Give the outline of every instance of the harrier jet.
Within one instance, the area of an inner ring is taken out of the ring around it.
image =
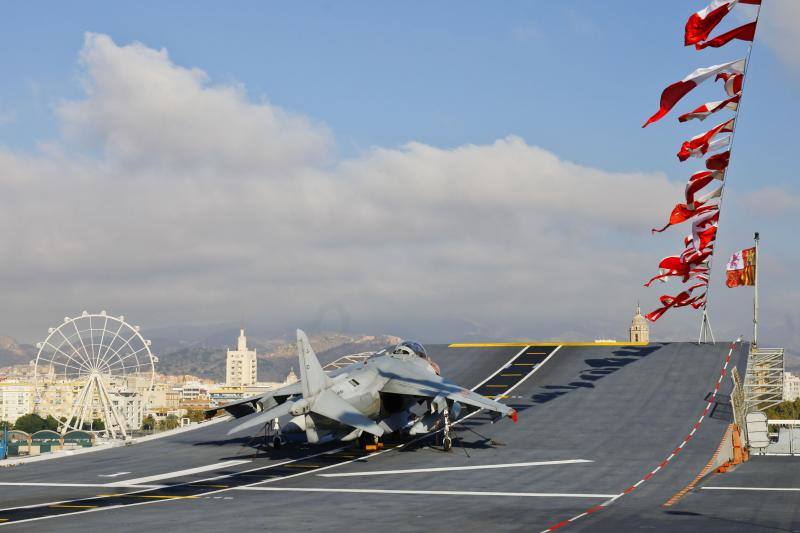
[[[279,447],[285,442],[323,443],[336,440],[345,441],[373,439],[376,444],[381,436],[397,432],[411,435],[422,434],[442,428],[444,434],[443,443],[446,450],[452,446],[450,431],[451,421],[457,419],[462,412],[483,409],[493,413],[495,421],[505,415],[517,421],[517,411],[459,386],[440,376],[440,369],[429,357],[424,347],[416,342],[407,341],[373,355],[361,363],[354,364],[329,374],[324,371],[304,332],[297,329],[297,343],[301,376],[300,381],[265,394],[225,405],[219,408],[244,421],[227,432],[231,434],[272,424],[274,431],[273,446]],[[291,419],[282,425],[280,421],[290,415]],[[218,410],[209,410],[206,415],[213,415]]]

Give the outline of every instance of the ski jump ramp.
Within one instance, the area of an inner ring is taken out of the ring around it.
[[[61,532],[113,527],[120,532],[165,526],[203,531],[237,528],[374,531],[376,527],[395,531],[438,530],[546,531],[551,530],[625,530],[635,528],[725,530],[725,521],[705,522],[699,513],[680,511],[682,502],[668,508],[662,506],[691,483],[714,456],[731,421],[730,372],[735,366],[744,375],[748,346],[741,344],[652,343],[648,344],[518,344],[428,345],[428,352],[450,379],[514,406],[519,412],[519,424],[504,421],[494,424],[480,413],[458,423],[454,449],[446,454],[435,447],[435,436],[411,443],[388,443],[385,449],[371,454],[336,445],[276,450],[258,448],[259,440],[225,437],[232,421],[142,444],[0,470],[0,527],[23,530],[43,527],[42,519]]]

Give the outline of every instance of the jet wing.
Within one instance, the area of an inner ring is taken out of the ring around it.
[[[301,385],[300,382],[288,385],[261,395],[254,396],[224,405],[217,408],[204,411],[205,417],[210,418],[216,415],[218,411],[223,410],[227,412],[236,418],[240,418],[251,414],[257,411],[256,403],[260,401],[263,402],[271,398],[275,400],[273,406],[265,405],[265,409],[271,408],[280,403],[282,403],[290,396],[297,394],[301,394]]]
[[[392,375],[380,392],[405,395],[431,399],[442,395],[449,400],[457,402],[463,406],[472,407],[470,410],[485,409],[508,417],[516,418],[516,411],[505,405],[489,399],[470,390],[459,386],[437,375],[422,375],[416,371],[411,373],[417,375],[402,376]]]

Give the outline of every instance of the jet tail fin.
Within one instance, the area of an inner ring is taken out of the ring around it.
[[[330,386],[331,382],[330,378],[325,373],[317,357],[312,348],[306,334],[298,328],[297,333],[297,343],[299,358],[299,363],[301,374],[301,385],[303,397],[309,399],[315,396]]]

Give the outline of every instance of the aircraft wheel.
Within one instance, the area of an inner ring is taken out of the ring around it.
[[[280,437],[277,436],[273,438],[273,440],[272,445],[273,443],[273,448],[277,450],[281,448],[282,444]]]
[[[444,437],[443,442],[443,447],[444,451],[450,451],[452,448],[452,441],[451,437],[447,436],[449,437]]]

